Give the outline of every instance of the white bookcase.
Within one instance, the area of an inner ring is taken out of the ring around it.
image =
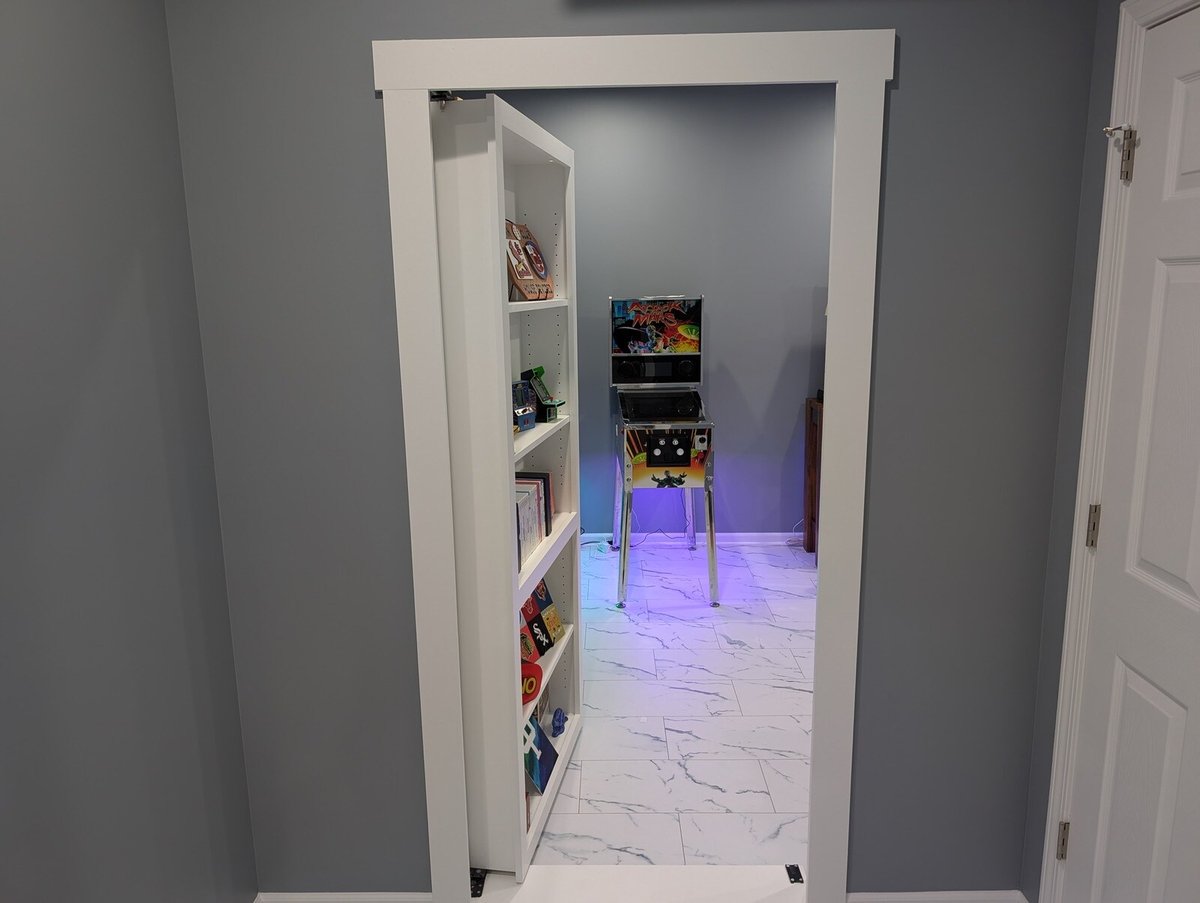
[[[494,95],[484,99],[431,103],[449,420],[470,854],[471,866],[525,875],[581,730],[579,596],[579,464],[573,185],[573,151]],[[521,703],[519,642],[520,606],[544,576],[568,633],[539,660],[545,672],[541,694],[568,713],[567,731],[553,741],[559,757],[544,795],[536,795],[524,771],[522,728],[536,703]],[[555,299],[510,303],[504,245],[505,219],[529,225],[554,276]],[[547,536],[519,567],[517,558],[514,471],[550,471],[557,510]],[[544,366],[547,389],[565,402],[558,420],[515,435],[512,431],[511,381],[533,366]]]

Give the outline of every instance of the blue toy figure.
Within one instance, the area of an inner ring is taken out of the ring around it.
[[[567,718],[566,714],[563,709],[560,707],[555,710],[552,721],[551,737],[559,737],[564,731]]]

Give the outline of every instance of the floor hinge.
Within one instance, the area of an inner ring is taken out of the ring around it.
[[[795,884],[804,884],[804,879],[798,864],[787,864],[785,867],[790,883]]]
[[[471,898],[478,898],[482,896],[487,870],[480,868],[470,868],[470,894]]]

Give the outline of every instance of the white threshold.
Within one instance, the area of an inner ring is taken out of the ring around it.
[[[597,865],[532,865],[523,884],[517,884],[509,874],[488,874],[481,899],[486,903],[641,903],[806,903],[805,884],[791,885],[782,865],[762,866]]]
[[[616,900],[626,903],[807,903],[806,885],[789,883],[782,865],[752,866],[532,865],[523,884],[517,884],[510,874],[489,873],[481,900],[485,903],[606,903]],[[1028,903],[1020,890],[1001,891],[950,891],[907,893],[854,893],[847,896],[848,903]],[[433,903],[432,893],[259,893],[255,903]]]
[[[848,895],[848,903],[1028,903],[1027,899],[1020,890],[1002,890],[1000,891],[948,891],[893,893],[853,893]]]
[[[320,892],[316,893],[294,892],[260,892],[255,899],[255,903],[433,903],[433,894],[428,892]]]

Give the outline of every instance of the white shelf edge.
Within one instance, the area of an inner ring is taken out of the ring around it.
[[[547,423],[538,423],[532,429],[519,432],[513,435],[513,460],[515,464],[534,450],[539,445],[570,423],[571,414],[562,414],[554,421]]]
[[[554,515],[550,533],[540,542],[518,574],[517,589],[514,603],[517,608],[532,594],[534,588],[557,558],[572,536],[577,534],[579,519],[578,512],[561,512]]]
[[[575,633],[575,624],[565,624],[565,631],[563,637],[552,646],[550,650],[539,658],[536,663],[543,668],[542,682],[537,695],[527,703],[523,704],[522,711],[521,724],[527,722],[533,713],[534,709],[545,692],[552,676]]]
[[[560,744],[555,744],[558,760],[545,792],[541,794],[529,825],[522,840],[521,849],[522,859],[527,866],[537,846],[570,763],[570,759],[580,734],[582,717],[580,713],[569,713],[567,727]]]
[[[560,140],[528,117],[498,97],[493,96],[491,100],[493,113],[500,127],[512,133],[525,143],[538,151],[539,157],[538,161],[519,161],[523,163],[537,162],[551,162],[567,167],[574,167],[574,151]],[[542,161],[539,156],[543,154],[554,159]]]
[[[514,302],[507,302],[509,314],[526,313],[567,307],[570,303],[568,298],[553,298],[549,299]]]

